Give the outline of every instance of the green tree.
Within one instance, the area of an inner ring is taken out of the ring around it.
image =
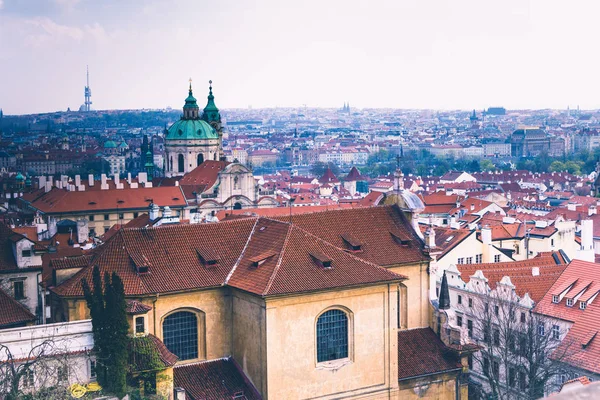
[[[551,163],[549,169],[552,172],[561,172],[566,170],[565,163],[557,160]]]
[[[126,393],[127,353],[128,338],[127,334],[129,326],[127,320],[124,286],[119,276],[115,272],[111,276],[106,272],[103,285],[98,266],[94,266],[92,274],[93,288],[90,287],[86,280],[81,280],[84,294],[92,319],[92,325],[97,359],[99,383],[108,391],[121,397]]]
[[[480,170],[483,171],[494,171],[496,168],[494,164],[488,159],[483,159],[480,163]]]

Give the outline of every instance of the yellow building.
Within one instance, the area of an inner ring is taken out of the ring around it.
[[[81,279],[91,279],[91,265],[98,265],[102,272],[117,272],[124,282],[127,297],[144,305],[147,311],[133,316],[131,321],[132,331],[156,336],[179,360],[173,371],[174,395],[195,399],[230,398],[242,394],[249,399],[393,399],[417,398],[456,399],[466,395],[466,388],[461,381],[463,367],[459,358],[449,357],[447,349],[429,327],[431,309],[428,299],[428,256],[423,249],[423,243],[400,208],[396,205],[305,214],[279,220],[257,217],[235,219],[214,224],[174,225],[155,228],[120,230],[91,257],[88,267],[71,269],[72,277],[51,288],[53,315],[58,320],[77,320],[90,317],[81,290]]]

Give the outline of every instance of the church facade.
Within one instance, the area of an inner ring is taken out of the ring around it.
[[[192,87],[190,82],[188,96],[185,101],[181,118],[168,128],[165,138],[165,176],[170,177],[182,176],[196,168],[206,160],[220,161],[224,159],[222,144],[222,129],[220,113],[214,102],[214,97],[212,93],[212,80],[210,83],[208,101],[201,115],[197,101],[193,94]]]

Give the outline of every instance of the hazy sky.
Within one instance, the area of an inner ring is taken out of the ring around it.
[[[340,107],[345,100],[358,107],[469,109],[500,105],[509,108],[563,108],[570,107],[600,108],[598,52],[600,1],[454,0],[377,1],[353,0],[189,1],[79,0],[0,0],[0,107],[8,114],[77,109],[83,101],[86,63],[90,68],[93,109],[182,107],[191,76],[197,97],[204,105],[208,80],[212,78],[217,105],[221,108],[245,107],[302,106]]]

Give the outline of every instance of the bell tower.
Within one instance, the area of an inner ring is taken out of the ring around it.
[[[223,136],[223,132],[220,113],[214,101],[214,96],[212,90],[212,80],[209,80],[209,92],[207,104],[203,110],[203,113],[201,119],[205,121],[211,125],[217,132],[219,136],[219,160],[225,160],[222,143]]]

